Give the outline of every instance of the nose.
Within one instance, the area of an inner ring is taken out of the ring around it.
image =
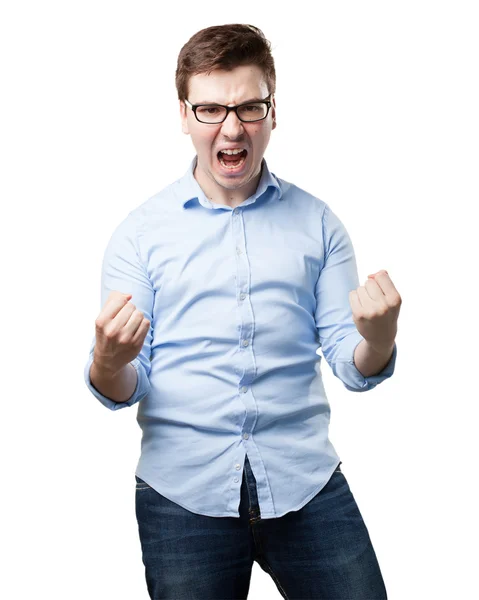
[[[239,136],[244,130],[243,124],[238,117],[234,111],[230,111],[226,119],[222,124],[222,133],[226,136],[230,138],[234,138]]]

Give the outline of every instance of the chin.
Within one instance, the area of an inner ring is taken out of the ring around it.
[[[226,176],[222,176],[218,178],[218,176],[213,176],[213,178],[217,184],[226,189],[234,190],[245,186],[251,179],[247,173],[240,178],[231,179]]]

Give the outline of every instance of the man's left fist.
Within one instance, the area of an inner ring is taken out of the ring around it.
[[[352,310],[353,319],[358,331],[373,349],[380,351],[392,347],[397,333],[397,322],[402,301],[400,296],[386,270],[381,270],[373,275],[369,275],[365,285],[349,292],[349,299]]]

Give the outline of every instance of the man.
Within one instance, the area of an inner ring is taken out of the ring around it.
[[[141,453],[136,472],[136,509],[148,590],[151,598],[247,598],[254,559],[270,574],[284,598],[386,599],[386,590],[368,531],[340,466],[340,459],[328,437],[330,410],[321,378],[319,346],[332,370],[350,391],[365,392],[392,375],[395,366],[397,321],[401,299],[386,271],[380,271],[359,287],[353,246],[344,226],[326,203],[270,172],[263,156],[276,123],[275,72],[269,44],[259,29],[244,25],[222,25],[200,30],[179,53],[176,79],[183,132],[191,136],[196,154],[185,175],[139,206],[117,227],[107,247],[102,268],[102,307],[84,377],[89,389],[108,408],[115,410],[138,403],[137,420],[143,432]]]

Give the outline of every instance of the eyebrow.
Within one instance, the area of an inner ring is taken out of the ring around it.
[[[238,104],[243,104],[249,102],[258,102],[263,100],[263,98],[259,98],[257,97],[255,98],[251,98],[243,101]],[[208,101],[199,101],[194,104],[222,104],[218,102]]]

